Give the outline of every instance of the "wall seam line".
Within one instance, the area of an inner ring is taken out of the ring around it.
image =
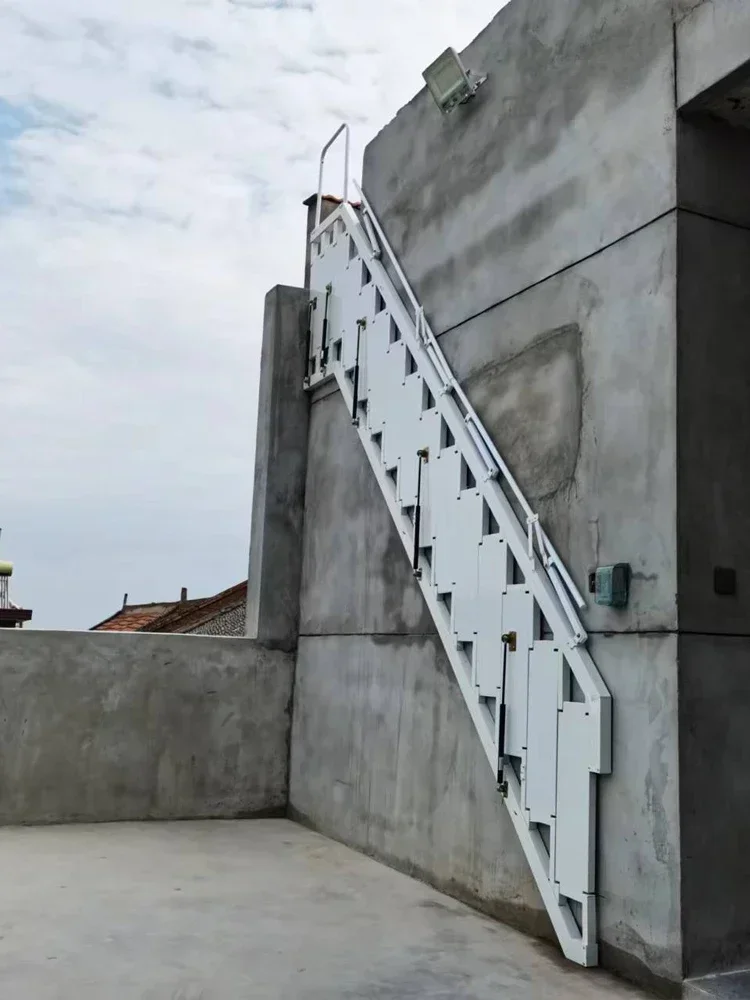
[[[543,277],[448,327],[436,335],[438,339],[454,331],[480,317],[494,310],[561,275],[596,257],[677,212],[678,206],[674,205],[668,209],[602,247],[574,261]]]
[[[750,231],[750,224],[745,225],[740,223],[725,219],[694,209],[682,206],[678,206],[678,211],[690,215],[695,216],[714,223],[726,225],[745,232]]]
[[[344,637],[377,638],[387,638],[391,637],[398,638],[437,638],[437,632],[332,632],[327,633],[300,633],[299,638],[321,638]]]
[[[595,635],[612,637],[623,636],[666,636],[670,635],[681,636],[704,636],[710,638],[750,638],[750,632],[727,632],[705,631],[676,628],[676,629],[625,630],[615,631],[606,629],[600,630],[586,630],[589,636]]]

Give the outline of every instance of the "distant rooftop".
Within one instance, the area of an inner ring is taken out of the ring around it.
[[[187,600],[187,590],[183,588],[181,599],[177,601],[140,604],[128,604],[126,594],[122,608],[113,615],[93,626],[91,631],[144,632],[165,632],[176,633],[191,632],[235,608],[244,608],[247,591],[247,580],[210,597]],[[244,617],[243,613],[242,631],[244,632]]]
[[[95,631],[119,631],[124,632],[147,631],[150,624],[167,613],[172,611],[176,608],[184,608],[193,607],[202,603],[205,599],[201,599],[173,601],[169,602],[156,602],[141,604],[128,604],[126,600],[121,609],[111,616],[93,626],[90,630]]]

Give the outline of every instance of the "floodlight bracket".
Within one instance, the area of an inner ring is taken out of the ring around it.
[[[487,74],[477,76],[470,70],[466,70],[471,84],[471,92],[466,95],[459,103],[466,104],[474,98],[480,86],[486,82],[487,78]]]

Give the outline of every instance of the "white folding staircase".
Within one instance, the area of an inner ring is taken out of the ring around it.
[[[415,572],[565,955],[585,966],[597,964],[596,895],[596,776],[611,770],[611,698],[585,647],[587,637],[575,610],[585,603],[453,374],[365,195],[357,208],[348,203],[348,129],[343,125],[322,152],[316,229],[312,232],[307,385],[311,389],[335,377]],[[347,139],[344,201],[321,222],[322,172],[326,151],[343,130]]]

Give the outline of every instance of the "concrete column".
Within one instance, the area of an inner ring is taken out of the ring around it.
[[[287,650],[297,648],[302,547],[309,411],[309,398],[303,387],[305,363],[305,327],[308,296],[303,288],[276,286],[266,295],[261,363],[246,625],[247,636]]]
[[[750,708],[750,417],[750,341],[747,334],[750,309],[750,200],[746,181],[750,167],[750,117],[744,96],[750,87],[750,63],[742,81],[731,75],[727,83],[700,96],[685,110],[678,130],[677,475],[679,722],[679,779],[683,964],[688,977],[746,968],[750,959],[750,880],[746,846],[750,837],[750,734],[747,723]],[[743,17],[750,34],[750,10]]]

